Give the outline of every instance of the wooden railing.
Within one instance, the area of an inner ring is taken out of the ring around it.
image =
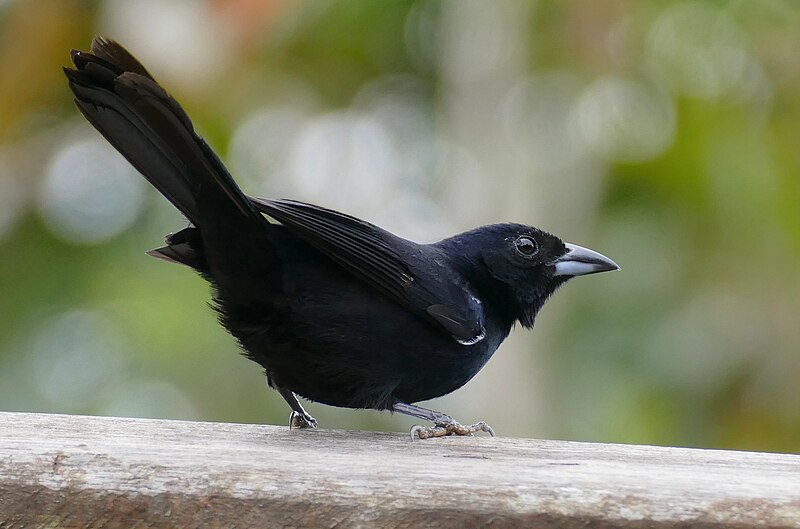
[[[0,528],[174,528],[318,527],[333,528],[535,528],[800,527],[800,456],[795,455],[501,438],[446,438],[412,442],[406,434],[320,430],[290,430],[285,427],[0,412]]]

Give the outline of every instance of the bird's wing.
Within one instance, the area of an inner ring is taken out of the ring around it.
[[[441,255],[429,248],[398,237],[365,221],[328,209],[296,201],[251,198],[255,207],[278,221],[349,271],[389,297],[422,317],[433,321],[445,329],[461,344],[470,345],[480,342],[485,334],[483,306],[462,280],[455,278]]]

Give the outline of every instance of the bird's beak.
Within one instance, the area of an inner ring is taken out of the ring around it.
[[[552,263],[555,268],[554,276],[577,276],[609,271],[619,270],[620,268],[616,263],[607,257],[595,251],[579,246],[566,243],[567,251],[564,255],[557,259]]]

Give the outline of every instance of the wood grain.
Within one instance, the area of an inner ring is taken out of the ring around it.
[[[406,434],[320,430],[289,431],[286,427],[16,413],[0,413],[0,529],[31,527],[164,527],[242,528],[247,527],[406,528],[533,527],[537,528],[800,527],[800,456],[794,455],[498,438],[448,438],[411,442]]]

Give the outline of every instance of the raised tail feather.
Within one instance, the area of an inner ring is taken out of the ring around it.
[[[203,228],[204,214],[199,203],[203,194],[227,197],[226,205],[237,209],[240,215],[258,223],[267,222],[251,205],[213,151],[194,131],[191,121],[177,102],[160,86],[143,66],[124,48],[116,42],[97,36],[93,41],[90,53],[73,50],[71,56],[75,69],[64,68],[77,106],[89,122],[155,187],[196,226]]]
[[[96,37],[92,43],[90,52],[72,51],[71,56],[75,68],[64,68],[77,106],[89,122],[164,196],[195,226],[167,238],[167,246],[150,251],[150,255],[196,268],[229,292],[236,290],[244,298],[251,289],[264,287],[264,272],[274,271],[277,262],[270,245],[270,224],[238,187],[220,160],[204,140],[195,133],[192,123],[182,108],[129,52],[112,40]]]

